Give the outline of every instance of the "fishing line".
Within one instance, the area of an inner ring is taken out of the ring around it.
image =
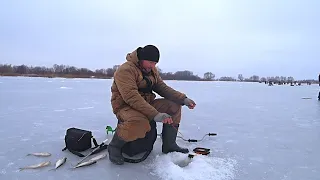
[[[176,136],[179,138],[185,141],[190,142],[200,142],[207,136],[215,136],[218,134],[216,133],[208,133],[203,136],[202,139],[199,140],[195,139],[186,139],[182,137],[184,137],[180,131],[178,131],[178,129],[172,124],[171,124],[174,129],[182,136]],[[161,137],[161,134],[157,134],[157,135]]]

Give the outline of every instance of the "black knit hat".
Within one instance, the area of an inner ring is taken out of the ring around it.
[[[159,51],[157,47],[153,45],[148,45],[144,47],[143,48],[141,47],[140,46],[137,50],[137,54],[139,61],[142,60],[146,60],[155,62],[159,62],[160,55]]]

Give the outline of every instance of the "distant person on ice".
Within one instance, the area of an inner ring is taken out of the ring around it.
[[[318,78],[319,84],[320,87],[320,74],[319,72],[319,78],[318,76],[319,80]],[[320,102],[320,92],[319,90],[318,99]]]
[[[124,163],[124,159],[121,152],[121,149],[127,141],[128,142],[133,141],[139,138],[144,138],[146,133],[151,130],[150,121],[163,122],[162,139],[163,142],[162,147],[162,153],[175,152],[187,153],[190,151],[186,148],[180,147],[176,144],[177,129],[178,130],[181,118],[181,109],[183,105],[187,105],[189,109],[193,109],[196,105],[194,101],[190,99],[184,94],[170,87],[162,80],[156,67],[154,66],[159,62],[160,54],[158,48],[153,45],[148,45],[144,47],[139,47],[132,52],[126,55],[126,62],[119,67],[114,74],[114,81],[111,88],[112,95],[111,100],[113,111],[118,120],[117,127],[112,140],[109,145],[108,149],[110,162],[120,165]],[[164,98],[159,99],[155,99],[156,95],[152,92],[154,92]]]

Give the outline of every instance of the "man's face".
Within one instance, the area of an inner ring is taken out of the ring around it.
[[[140,65],[145,72],[149,73],[152,69],[153,68],[154,68],[157,63],[152,61],[145,60],[141,60],[141,61]]]

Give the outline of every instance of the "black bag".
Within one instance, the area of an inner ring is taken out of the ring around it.
[[[145,153],[142,158],[138,159],[132,159],[124,157],[124,161],[126,162],[133,163],[138,163],[144,161],[149,155],[153,149],[153,146],[156,140],[157,136],[156,122],[154,121],[150,121],[151,130],[148,132],[147,132],[145,137],[144,138],[140,138],[134,141],[129,142],[124,145],[122,149],[122,153],[124,153],[131,157],[141,153],[145,152]]]
[[[92,135],[92,132],[90,131],[80,129],[76,128],[71,128],[67,129],[65,137],[65,143],[66,147],[61,150],[63,151],[67,149],[72,153],[80,157],[84,157],[84,155],[79,152],[81,152],[89,149],[92,148],[92,144],[91,140],[92,140],[95,146],[94,148],[98,147],[97,141],[95,139]]]

